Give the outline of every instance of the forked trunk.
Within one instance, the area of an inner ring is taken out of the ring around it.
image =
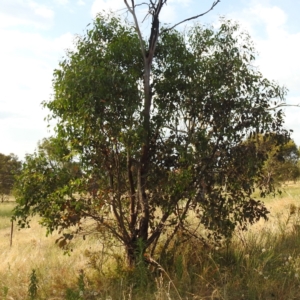
[[[145,250],[145,246],[144,248],[145,243],[141,240],[143,239],[137,239],[130,241],[126,246],[126,262],[128,267],[133,268],[136,266],[144,256]]]

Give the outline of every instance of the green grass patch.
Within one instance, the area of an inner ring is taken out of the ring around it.
[[[289,183],[291,184],[282,184],[276,188],[276,192],[274,196],[274,194],[270,194],[263,198],[260,197],[260,191],[257,189],[252,195],[255,199],[259,199],[265,203],[270,204],[275,201],[275,202],[281,199],[285,198],[289,200],[300,200],[300,184],[293,184]]]
[[[289,185],[284,185],[281,187],[282,193],[280,196],[281,197],[289,197],[297,199],[300,199],[300,185],[295,185],[287,186]]]
[[[0,230],[5,228],[10,227],[11,221],[12,212],[16,204],[12,202],[3,202],[5,203],[0,203]]]

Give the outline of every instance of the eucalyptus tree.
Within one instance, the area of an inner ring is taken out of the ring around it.
[[[259,186],[263,195],[273,191],[272,182],[265,183],[260,181],[267,155],[255,146],[255,142],[244,142],[249,137],[263,133],[281,137],[288,137],[288,132],[283,129],[283,115],[281,111],[271,111],[274,101],[284,103],[285,89],[266,79],[254,66],[255,52],[249,36],[241,31],[237,23],[221,19],[220,28],[216,29],[195,24],[184,32],[178,32],[175,27],[158,30],[156,19],[166,1],[157,1],[152,10],[153,22],[149,41],[143,39],[136,20],[134,26],[113,15],[99,15],[85,35],[76,39],[75,50],[69,51],[54,72],[54,98],[43,103],[50,111],[49,119],[57,122],[54,139],[56,160],[62,163],[51,164],[49,159],[39,151],[27,157],[18,184],[18,205],[15,210],[15,216],[23,227],[32,214],[42,215],[42,225],[46,226],[49,232],[74,228],[76,232],[84,231],[83,219],[93,220],[96,231],[104,237],[112,236],[124,245],[129,264],[134,264],[141,254],[162,255],[171,247],[174,240],[178,235],[193,236],[206,243],[229,237],[239,223],[244,229],[247,225],[267,216],[268,212],[263,203],[252,198],[254,187]],[[76,162],[80,167],[80,176],[64,176],[64,162]],[[133,1],[127,8],[135,16]],[[68,240],[72,236],[69,232],[62,236]],[[279,144],[284,141],[278,137]]]

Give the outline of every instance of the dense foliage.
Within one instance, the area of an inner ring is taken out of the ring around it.
[[[30,214],[42,215],[42,224],[51,232],[57,229],[63,232],[75,224],[77,232],[83,230],[82,221],[86,219],[94,221],[95,229],[104,236],[112,236],[124,244],[130,264],[142,253],[162,254],[167,251],[178,234],[195,237],[206,243],[230,236],[237,225],[245,226],[267,216],[268,212],[263,204],[252,197],[253,188],[259,186],[263,195],[273,191],[272,181],[263,181],[263,168],[268,156],[252,142],[245,143],[245,139],[262,134],[273,134],[279,146],[289,135],[283,128],[283,115],[281,110],[271,111],[270,107],[284,101],[285,89],[268,80],[254,67],[255,53],[249,36],[241,31],[238,24],[222,19],[220,28],[216,29],[196,24],[184,33],[174,30],[162,30],[157,42],[152,63],[149,90],[146,86],[145,67],[140,47],[147,53],[148,41],[140,41],[133,27],[116,17],[99,15],[85,35],[76,39],[76,50],[70,51],[54,72],[54,98],[43,104],[51,111],[49,119],[57,122],[53,143],[56,163],[41,150],[27,156],[18,184],[18,205],[15,211],[21,225],[26,223]],[[80,168],[80,176],[71,176],[66,164],[75,162]],[[72,238],[70,234],[65,233],[64,239]]]

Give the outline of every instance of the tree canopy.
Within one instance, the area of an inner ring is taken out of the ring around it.
[[[252,193],[258,185],[264,195],[273,191],[272,182],[263,181],[261,176],[267,155],[248,139],[259,134],[273,134],[281,144],[290,135],[283,128],[283,114],[281,110],[270,111],[271,105],[284,102],[286,89],[263,77],[254,65],[256,53],[248,34],[241,31],[237,23],[223,19],[218,29],[197,24],[181,32],[174,29],[160,31],[154,50],[150,71],[145,66],[150,41],[142,40],[134,27],[115,16],[100,14],[85,35],[77,38],[75,50],[70,50],[54,72],[54,98],[43,103],[50,111],[49,119],[57,121],[53,141],[56,163],[41,150],[27,156],[23,169],[18,181],[18,205],[15,210],[15,216],[19,218],[20,225],[25,225],[31,215],[38,214],[42,217],[42,224],[51,232],[58,229],[62,232],[75,224],[77,232],[84,230],[83,219],[93,220],[98,233],[109,234],[121,242],[125,247],[129,263],[134,263],[138,252],[148,252],[152,255],[161,255],[168,251],[177,235],[195,236],[206,243],[230,236],[237,225],[245,226],[267,216],[268,212],[263,203],[253,198]],[[66,163],[74,162],[80,167],[80,176],[66,176]],[[66,239],[72,237],[68,232]]]
[[[279,184],[286,181],[294,181],[300,177],[299,159],[300,153],[298,148],[294,141],[291,139],[286,140],[285,143],[278,143],[278,137],[271,135],[266,136],[260,135],[251,140],[256,143],[256,147],[261,151],[265,152],[268,158],[264,166],[264,177],[266,181],[273,180],[275,184]]]
[[[13,189],[14,184],[15,180],[15,175],[16,175],[20,172],[21,166],[21,162],[19,161],[17,156],[11,153],[12,154],[7,155],[0,153],[0,195],[2,203],[4,201],[4,197],[10,195]]]

